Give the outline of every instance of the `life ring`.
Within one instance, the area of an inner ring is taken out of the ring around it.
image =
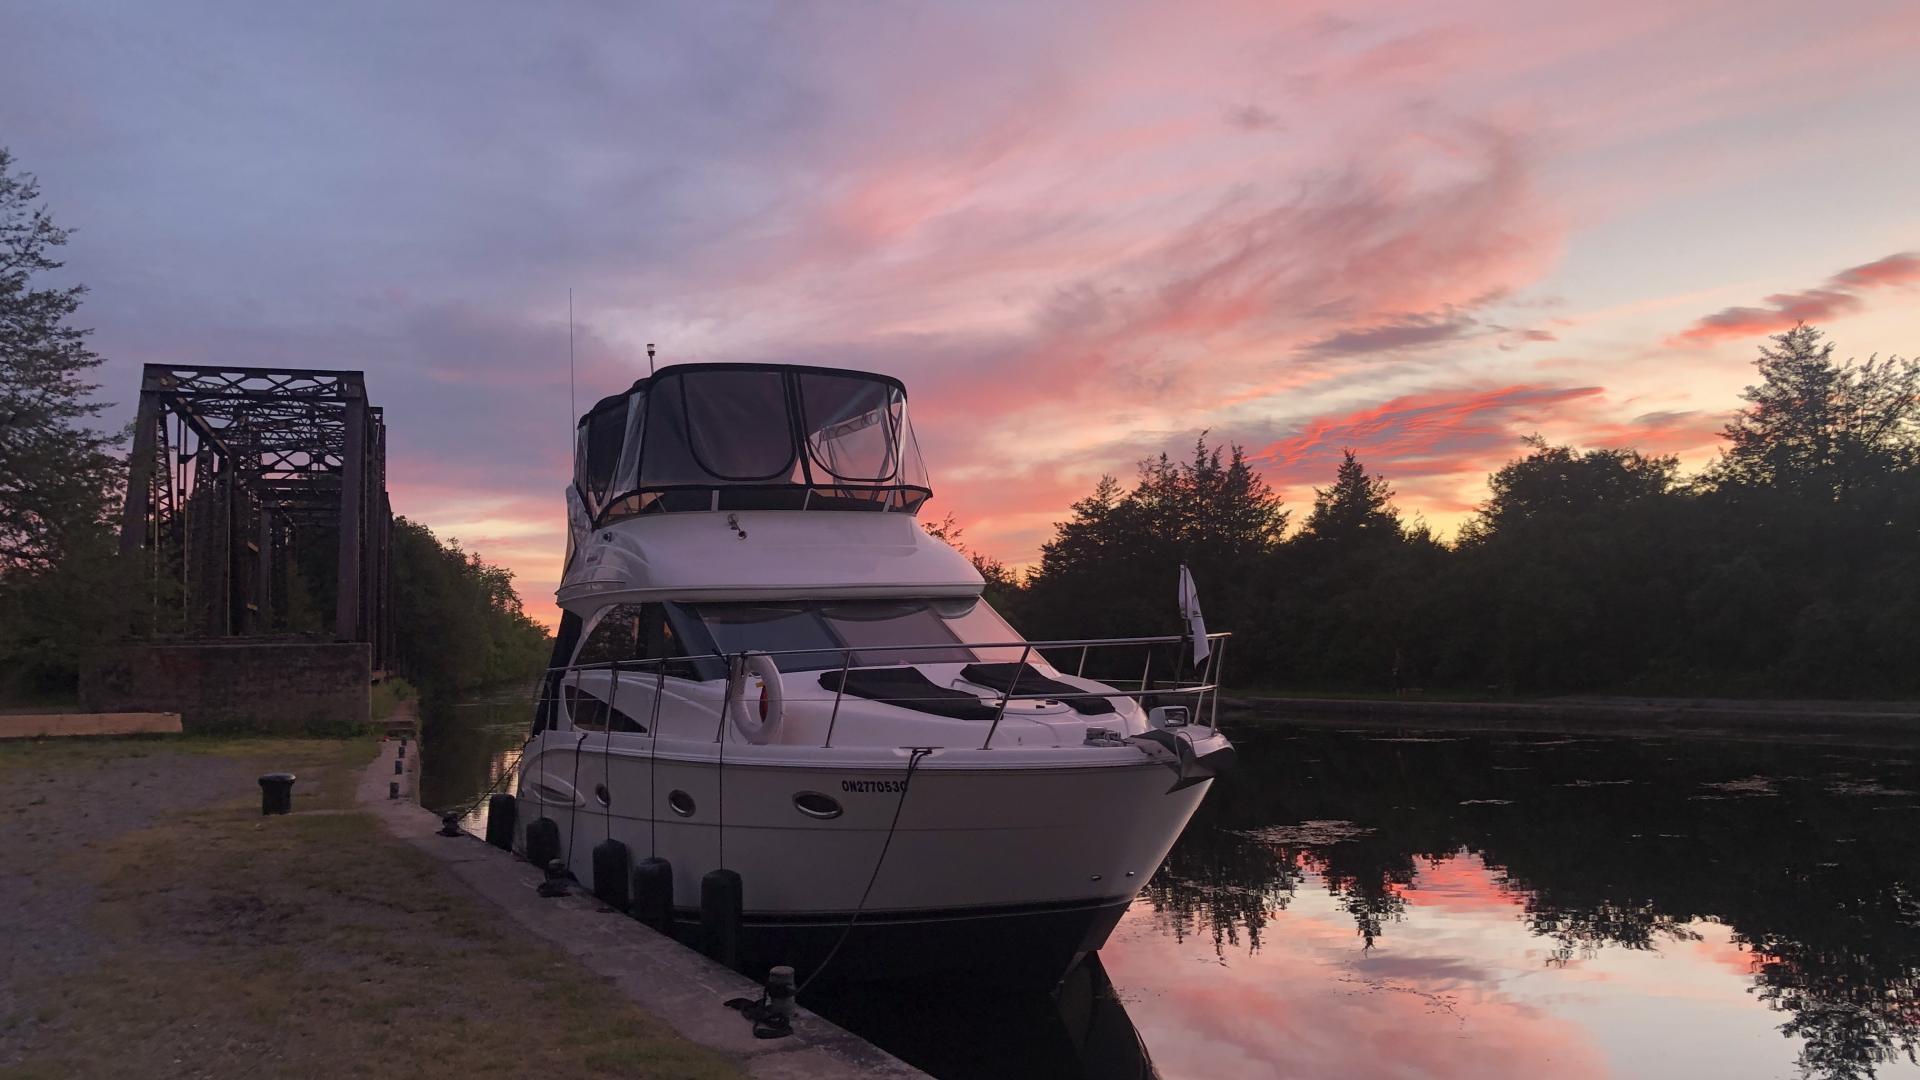
[[[763,745],[776,740],[783,720],[784,708],[780,672],[773,658],[763,653],[748,653],[734,659],[731,664],[727,690],[730,718],[735,729],[744,740],[751,744]],[[749,702],[747,691],[747,677],[751,673],[760,682],[758,700]]]

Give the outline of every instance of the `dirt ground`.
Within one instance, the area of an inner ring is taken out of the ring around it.
[[[43,740],[0,744],[0,933],[0,1079],[48,1077],[572,1076],[727,1077],[739,1075],[726,1060],[684,1041],[548,945],[514,930],[351,803],[358,769],[373,753],[370,741],[212,740],[176,736],[169,739]],[[261,817],[256,776],[276,769],[298,773],[293,816]]]

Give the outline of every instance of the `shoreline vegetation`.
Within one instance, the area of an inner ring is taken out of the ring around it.
[[[1803,325],[1774,336],[1755,362],[1758,377],[1723,430],[1721,454],[1697,474],[1682,477],[1677,459],[1626,448],[1580,449],[1529,437],[1522,454],[1489,476],[1488,496],[1451,542],[1396,508],[1392,486],[1349,448],[1299,524],[1241,447],[1198,439],[1190,460],[1147,459],[1130,489],[1109,475],[1056,526],[1038,565],[1023,576],[975,552],[991,600],[1033,639],[1131,636],[1150,628],[1174,631],[1174,567],[1190,565],[1212,627],[1233,630],[1222,673],[1229,692],[1248,685],[1329,688],[1348,694],[1531,698],[1578,694],[1765,699],[1920,699],[1920,473],[1920,360],[1836,361],[1817,329]],[[959,543],[961,531],[951,516],[928,530]],[[1086,674],[1139,679],[1141,659],[1117,671]],[[1171,656],[1153,660],[1154,671],[1174,672]]]
[[[1628,736],[1663,735],[1720,740],[1807,741],[1853,745],[1911,745],[1920,743],[1920,702],[1899,701],[1694,698],[1655,698],[1575,695],[1488,700],[1484,697],[1412,694],[1389,697],[1376,694],[1324,695],[1252,692],[1222,694],[1219,710],[1221,727],[1230,733],[1237,725],[1283,724],[1438,732],[1525,731]]]

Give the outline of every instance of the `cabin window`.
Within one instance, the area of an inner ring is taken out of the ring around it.
[[[714,477],[733,482],[787,481],[794,465],[795,455],[784,380],[778,371],[716,371],[705,374],[706,385],[698,395],[682,394],[689,443],[697,463]]]
[[[842,644],[856,649],[855,664],[862,666],[892,664],[950,663],[971,663],[977,658],[968,650],[958,646],[952,628],[933,611],[927,600],[905,600],[897,601],[862,601],[827,603],[820,612]],[[954,645],[950,648],[897,648],[902,645]]]
[[[1024,651],[1019,645],[983,648],[979,646],[1018,642],[1025,640],[984,600],[977,597],[933,599],[929,606],[947,625],[957,640],[970,646],[970,650],[978,660],[986,662],[1020,662]],[[1037,652],[1028,657],[1030,662],[1039,660]]]
[[[777,653],[800,650],[792,654],[775,656],[775,663],[784,671],[818,670],[841,667],[840,643],[833,638],[812,604],[709,603],[695,607],[715,647],[713,651],[726,654],[754,651]]]

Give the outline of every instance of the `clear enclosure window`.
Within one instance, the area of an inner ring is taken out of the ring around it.
[[[701,373],[699,394],[681,393],[689,443],[698,464],[715,477],[736,482],[775,481],[789,476],[795,456],[784,380],[779,372],[745,370],[737,372],[715,371]]]
[[[827,374],[800,374],[798,379],[809,452],[814,465],[839,480],[873,483],[893,480],[898,472],[901,419],[904,411],[904,397],[895,386],[874,380]]]
[[[626,427],[626,408],[610,407],[589,415],[586,427],[588,456],[586,492],[596,510],[605,505],[616,492],[612,491]]]

